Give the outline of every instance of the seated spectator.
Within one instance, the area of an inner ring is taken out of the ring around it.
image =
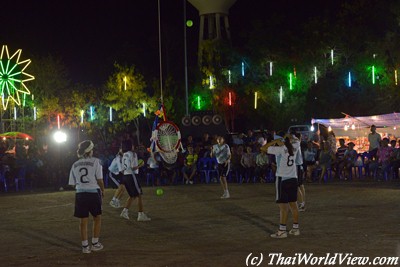
[[[261,152],[257,154],[256,159],[255,175],[260,181],[261,182],[266,182],[266,178],[268,171],[270,167],[269,161],[269,157],[266,153],[265,151],[259,151]]]
[[[205,158],[210,157],[212,142],[212,141],[210,138],[208,133],[204,133],[203,136],[203,137],[200,143],[201,148],[199,156],[201,158]]]
[[[234,139],[232,141],[233,145],[242,145],[244,144],[244,140],[243,139],[244,135],[245,134],[241,133],[240,134],[232,138]]]
[[[156,185],[160,184],[160,170],[161,158],[158,152],[151,152],[151,153],[148,159],[147,160],[147,172],[153,174],[156,180]]]
[[[193,139],[193,136],[191,135],[189,135],[183,145],[185,149],[186,148],[190,146],[193,147],[195,147],[195,143]]]
[[[320,184],[321,183],[327,170],[331,168],[332,161],[333,163],[335,159],[335,154],[332,152],[330,144],[328,142],[324,142],[323,145],[323,150],[320,151],[319,158],[319,164],[317,164],[321,169],[321,174],[319,180]]]
[[[256,143],[256,137],[254,135],[252,130],[248,130],[247,132],[247,136],[243,138],[244,145],[247,147],[251,147],[253,151],[254,149],[254,147]]]
[[[238,146],[233,145],[231,148],[231,156],[230,169],[235,173],[240,173],[242,169],[241,166],[241,160],[243,153],[243,146],[240,145]]]
[[[376,176],[377,180],[380,180],[379,176],[382,176],[384,172],[388,172],[389,171],[391,167],[391,163],[390,159],[393,151],[393,148],[389,146],[389,139],[387,138],[383,138],[381,144],[381,145],[378,149],[376,155],[378,159],[377,162],[375,161],[370,162],[370,170],[375,171],[373,172],[377,174]],[[382,172],[377,173],[380,166]]]
[[[188,149],[188,151],[184,159],[184,165],[182,169],[183,178],[186,180],[186,184],[193,184],[193,178],[196,173],[197,168],[196,167],[197,162],[198,158],[198,155],[194,153],[194,151],[193,147],[190,146],[186,149]]]
[[[247,177],[247,182],[254,176],[255,162],[255,157],[252,151],[252,148],[250,147],[246,147],[246,153],[243,154],[241,160],[242,171],[241,174],[243,177]]]
[[[174,180],[175,181],[177,173],[178,165],[177,161],[176,161],[173,163],[168,163],[162,159],[161,170],[160,174],[161,178],[166,180],[167,181],[167,185],[173,184]]]
[[[355,165],[358,154],[356,150],[354,150],[355,143],[351,142],[349,143],[348,144],[348,149],[345,151],[343,160],[344,164],[344,167],[347,174],[344,179],[347,180],[351,173],[353,165],[354,167]]]
[[[396,146],[396,141],[394,140],[391,141],[391,145],[393,149],[393,151],[391,157],[391,161],[394,177],[396,179],[400,178],[399,177],[400,160],[400,138],[399,140],[399,146],[397,149]]]
[[[345,144],[345,140],[342,138],[340,139],[339,140],[339,145],[340,145],[336,152],[336,164],[337,170],[335,174],[335,177],[339,179],[342,172],[345,166],[344,155],[348,148]]]
[[[333,131],[329,131],[328,134],[327,138],[327,142],[329,143],[330,148],[333,153],[336,153],[337,150],[336,145],[336,139],[335,135]]]
[[[304,151],[303,155],[304,157],[304,170],[306,174],[306,179],[308,182],[312,182],[312,174],[316,167],[317,151],[317,150],[314,146],[312,141],[308,141],[307,143],[307,147]]]

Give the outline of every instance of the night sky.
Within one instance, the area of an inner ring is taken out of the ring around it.
[[[39,57],[50,55],[61,58],[66,66],[72,81],[76,83],[99,85],[103,84],[112,72],[114,63],[136,65],[139,71],[152,74],[156,76],[158,72],[158,31],[157,0],[117,0],[113,1],[71,0],[45,1],[16,0],[2,2],[2,10],[0,36],[0,43],[8,45],[10,52],[23,48],[22,58]],[[280,17],[283,22],[281,25],[282,29],[296,27],[310,17],[318,14],[321,9],[334,11],[342,1],[322,1],[317,5],[312,1],[305,2],[286,0],[277,1],[257,0],[238,0],[230,10],[230,20],[233,45],[240,46],[246,42],[245,33],[249,31],[253,20],[269,20],[273,17]],[[179,0],[161,0],[162,34],[163,47],[175,47],[174,51],[178,56],[177,63],[183,69],[183,2]],[[194,20],[194,26],[188,29],[187,35],[189,64],[195,63],[197,59],[198,29],[199,16],[197,11],[191,4],[187,2],[187,18]],[[163,53],[172,53],[172,51],[164,51]]]

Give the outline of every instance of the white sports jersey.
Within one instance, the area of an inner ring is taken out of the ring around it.
[[[100,188],[97,181],[103,179],[102,168],[99,158],[91,157],[89,158],[82,158],[77,161],[73,164],[70,172],[69,181],[69,185],[75,185],[77,190],[91,190]]]
[[[115,158],[113,160],[108,169],[111,172],[116,175],[118,175],[123,170],[122,163],[122,155],[121,157],[118,153]]]
[[[282,181],[283,180],[291,178],[297,178],[297,169],[296,162],[298,150],[300,150],[300,142],[296,142],[292,144],[293,146],[293,156],[290,156],[286,147],[287,146],[272,146],[268,147],[268,154],[272,154],[276,156],[277,167],[276,176],[278,177],[282,177]]]
[[[131,151],[130,151],[123,153],[122,166],[124,171],[124,175],[133,174],[138,174],[139,172],[139,170],[138,169],[134,170],[132,169],[138,166],[138,161],[137,154]]]
[[[216,144],[214,145],[213,146],[213,154],[216,158],[218,163],[220,164],[224,163],[230,159],[230,156],[231,154],[229,146],[226,144],[220,145]]]
[[[303,165],[303,158],[301,150],[302,149],[298,149],[296,155],[295,154],[296,158],[295,162],[297,166],[302,165]],[[294,145],[296,144],[292,143],[293,146],[296,146]]]

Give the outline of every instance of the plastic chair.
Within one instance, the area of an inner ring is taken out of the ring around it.
[[[212,176],[212,174],[215,174],[216,176],[217,181],[219,177],[218,165],[218,163],[216,159],[216,158],[209,158],[208,161],[208,181],[209,183]]]
[[[219,178],[218,165],[217,160],[214,158],[200,158],[198,161],[197,170],[200,176],[200,180],[204,179],[205,183],[210,183],[211,178],[213,174],[216,175],[217,180]]]
[[[15,178],[14,177],[15,184],[15,188],[17,192],[19,191],[19,187],[21,187],[21,190],[24,190],[25,188],[25,183],[26,171],[26,167],[21,167],[18,171],[18,172]]]
[[[197,171],[199,175],[200,180],[204,179],[204,180],[207,184],[209,181],[209,163],[208,158],[199,158],[197,164]]]
[[[6,174],[5,176],[6,170],[6,166],[3,165],[1,168],[0,175],[0,182],[3,183],[5,193],[6,192],[8,192],[8,188],[6,178]]]

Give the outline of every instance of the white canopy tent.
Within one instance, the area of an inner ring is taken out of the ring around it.
[[[337,137],[343,137],[350,140],[358,140],[358,145],[361,150],[366,146],[368,134],[370,133],[370,126],[374,124],[377,128],[377,132],[381,134],[382,138],[387,137],[392,139],[400,137],[400,113],[389,113],[391,114],[386,114],[370,116],[363,116],[355,117],[347,115],[343,118],[327,119],[313,119],[311,123],[317,123],[331,128]]]

